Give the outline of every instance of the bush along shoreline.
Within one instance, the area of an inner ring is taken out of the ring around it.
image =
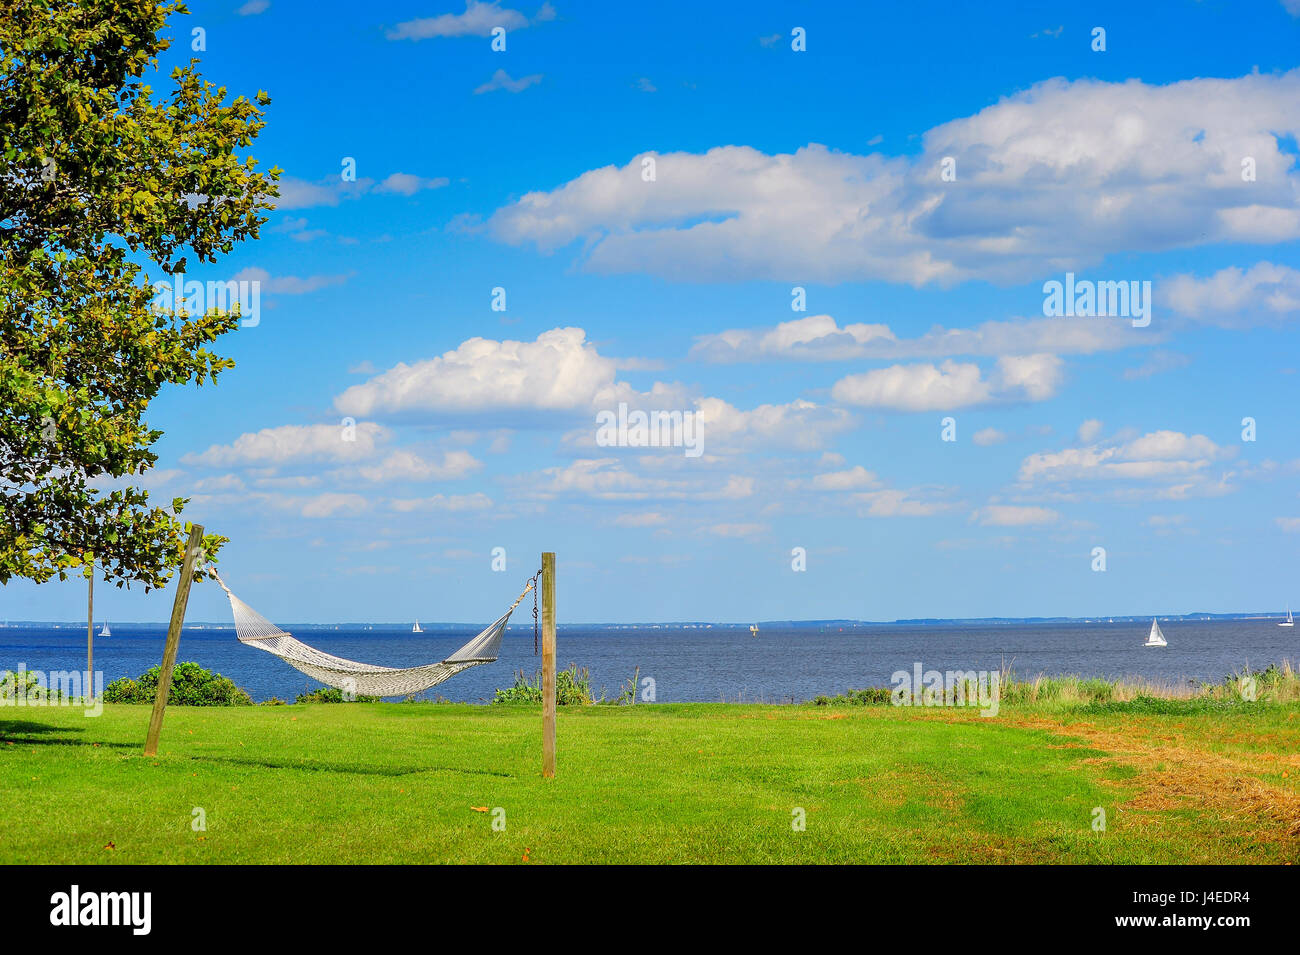
[[[1225,676],[1218,683],[1200,682],[1175,683],[1043,675],[1022,680],[1007,666],[995,675],[998,701],[1005,706],[1104,713],[1121,712],[1177,714],[1251,709],[1254,705],[1300,702],[1300,673],[1289,660],[1254,672],[1248,667]],[[288,702],[275,696],[259,703],[230,679],[191,661],[176,664],[168,704],[182,706],[283,706]],[[588,669],[574,664],[556,673],[556,693],[558,706],[629,705],[638,702],[639,668],[620,688],[617,696],[595,695]],[[152,704],[156,696],[160,667],[156,665],[137,678],[122,678],[109,683],[102,694],[104,703]],[[896,686],[851,689],[836,695],[817,695],[805,704],[829,707],[898,705]],[[530,674],[517,670],[512,685],[496,690],[490,704],[541,706],[541,671]],[[338,688],[322,686],[296,695],[293,704],[381,703],[377,696],[346,697]],[[450,702],[407,696],[402,702]],[[917,705],[943,705],[936,700],[933,704],[922,701]]]

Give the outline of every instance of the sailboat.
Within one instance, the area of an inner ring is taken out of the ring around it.
[[[751,625],[750,630],[752,636],[756,637],[759,631],[757,625]]]
[[[1143,646],[1152,647],[1163,647],[1167,646],[1167,642],[1158,624],[1157,620],[1153,618],[1152,626],[1146,642]]]
[[[102,627],[100,632],[98,634],[99,637],[111,637],[111,631],[106,621]]]
[[[1288,605],[1287,613],[1287,617],[1286,621],[1280,622],[1279,621],[1278,626],[1283,627],[1293,627],[1294,625],[1292,613]]]
[[[415,633],[422,633],[424,632],[419,623],[417,619],[413,625],[412,632]]]

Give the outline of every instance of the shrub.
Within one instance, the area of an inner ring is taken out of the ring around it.
[[[309,693],[298,694],[294,703],[333,703],[356,702],[377,702],[382,698],[375,696],[357,695],[353,701],[345,700],[340,689],[326,686],[317,688]]]
[[[254,704],[251,696],[232,681],[218,673],[214,674],[194,662],[181,662],[175,666],[167,701],[169,705],[190,706],[240,706]],[[156,665],[136,679],[124,678],[113,681],[105,688],[103,696],[106,703],[152,704],[156,698],[161,667]]]
[[[588,669],[573,665],[556,673],[556,705],[589,705],[596,702],[591,691]],[[541,675],[540,671],[530,680],[522,669],[517,671],[514,684],[506,689],[497,689],[492,702],[500,704],[542,704]]]
[[[892,695],[891,689],[882,687],[870,687],[861,689],[849,689],[843,694],[832,697],[821,695],[814,698],[813,702],[818,706],[839,705],[875,705],[890,704]]]

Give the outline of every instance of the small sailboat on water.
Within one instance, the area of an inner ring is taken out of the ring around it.
[[[1167,642],[1158,624],[1157,620],[1153,618],[1151,629],[1144,647],[1163,647],[1167,646]]]
[[[754,637],[758,636],[759,629],[756,625],[751,625],[750,628],[751,636]]]
[[[1294,625],[1292,612],[1290,610],[1288,605],[1287,612],[1287,620],[1278,623],[1278,626],[1283,627],[1293,627]]]
[[[417,619],[414,623],[412,630],[413,633],[422,633],[424,632],[419,623]]]
[[[106,621],[102,627],[100,632],[98,634],[99,637],[111,637],[111,631]]]

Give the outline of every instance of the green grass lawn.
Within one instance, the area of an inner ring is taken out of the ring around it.
[[[149,708],[111,705],[96,719],[64,706],[0,709],[0,862],[11,863],[603,862],[1285,862],[1300,856],[1300,706],[1288,704],[1192,715],[1062,712],[1009,706],[991,720],[969,711],[862,706],[692,704],[562,708],[558,720],[559,772],[553,781],[540,778],[541,718],[534,707],[435,704],[340,704],[268,707],[168,708],[159,757],[141,756]],[[1092,831],[1093,808],[1106,810],[1106,831]],[[205,811],[206,832],[191,828],[194,808]],[[806,813],[806,830],[792,828],[796,808]],[[493,831],[496,808],[504,809],[504,831]]]

